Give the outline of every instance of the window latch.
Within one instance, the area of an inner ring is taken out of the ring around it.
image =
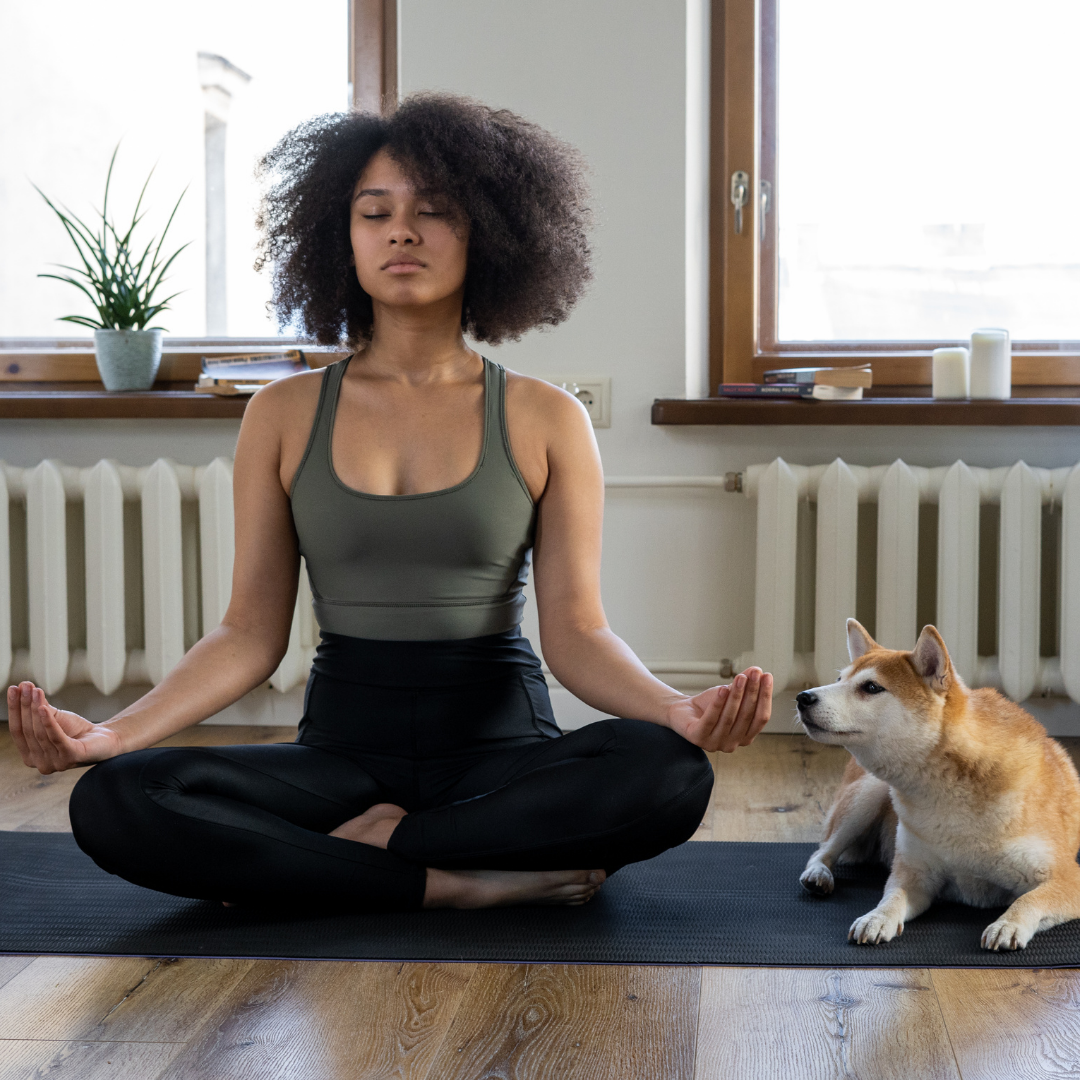
[[[770,213],[772,206],[772,187],[770,182],[766,180],[759,181],[760,199],[760,213],[759,217],[760,225],[760,238],[763,243],[766,239],[766,215]]]
[[[731,177],[731,183],[730,200],[735,209],[734,216],[734,232],[741,235],[743,222],[743,209],[748,200],[750,180],[748,173],[740,170],[733,173]]]

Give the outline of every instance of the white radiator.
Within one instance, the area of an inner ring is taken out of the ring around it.
[[[920,506],[938,505],[936,621],[959,673],[970,685],[996,685],[1017,702],[1036,694],[1066,695],[1080,704],[1080,466],[1055,469],[1032,468],[1023,462],[1004,468],[984,469],[957,462],[947,467],[921,469],[899,460],[889,466],[859,467],[838,459],[828,465],[798,466],[779,460],[749,467],[743,475],[743,492],[757,503],[755,623],[752,651],[738,659],[740,668],[754,662],[774,673],[778,688],[794,689],[831,682],[848,662],[844,620],[856,613],[859,503],[877,503],[876,596],[875,639],[889,648],[912,648],[917,638],[918,551]],[[991,504],[999,506],[996,656],[978,656],[981,507]],[[814,574],[813,652],[796,653],[796,600],[806,574]],[[816,565],[799,566],[798,507],[805,500],[816,504]],[[1042,591],[1056,590],[1058,657],[1040,656]],[[1042,567],[1043,506],[1060,508],[1059,565]]]
[[[74,468],[50,459],[26,469],[0,464],[0,685],[29,678],[50,694],[72,683],[91,683],[104,695],[127,683],[159,683],[195,640],[219,625],[229,602],[233,564],[232,464],[220,457],[205,467],[183,466],[162,458],[149,467],[135,468],[104,460],[89,468]],[[307,679],[316,637],[307,581],[303,568],[288,650],[270,683],[282,694]],[[141,605],[131,600],[141,591]]]

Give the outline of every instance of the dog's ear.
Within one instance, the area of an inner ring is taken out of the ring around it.
[[[877,644],[861,624],[853,618],[849,618],[846,624],[848,649],[850,661],[853,663],[870,650],[877,647]]]
[[[912,655],[912,662],[917,674],[927,682],[934,691],[941,693],[947,692],[952,682],[952,665],[946,646],[940,634],[934,626],[926,625],[922,631]]]

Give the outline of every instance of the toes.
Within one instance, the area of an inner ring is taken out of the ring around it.
[[[815,866],[804,871],[800,878],[800,883],[804,889],[814,895],[823,896],[830,895],[834,890],[834,878],[832,874],[825,866]]]
[[[873,945],[887,942],[903,933],[904,924],[885,915],[873,912],[855,921],[849,931],[848,936],[848,941],[854,941],[861,945]]]
[[[996,951],[1006,950],[1011,951],[1025,948],[1030,937],[1019,924],[1009,922],[999,921],[987,927],[981,938],[981,946],[985,949]]]

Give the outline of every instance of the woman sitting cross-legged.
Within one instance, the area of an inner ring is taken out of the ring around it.
[[[246,410],[234,459],[236,554],[231,602],[222,624],[197,643],[159,685],[111,720],[98,725],[51,706],[31,682],[7,690],[11,732],[26,764],[46,773],[97,762],[74,787],[70,814],[76,841],[102,868],[137,884],[172,894],[244,904],[396,909],[586,902],[612,871],[688,840],[706,810],[714,777],[704,750],[730,751],[753,740],[769,718],[772,678],[753,667],[727,685],[688,697],[657,681],[607,625],[599,594],[603,479],[592,428],[581,404],[560,388],[507,371],[469,348],[463,336],[494,343],[564,319],[589,278],[585,190],[578,156],[554,137],[513,115],[455,97],[408,98],[390,119],[358,114],[321,117],[292,131],[264,160],[272,183],[261,215],[279,315],[325,345],[348,341],[354,354],[322,370],[300,373],[259,390]],[[215,714],[269,678],[286,650],[303,554],[321,634],[295,744],[150,749],[162,739]],[[559,682],[595,709],[617,716],[562,735],[554,722],[540,663],[518,628],[531,555],[544,657]]]

